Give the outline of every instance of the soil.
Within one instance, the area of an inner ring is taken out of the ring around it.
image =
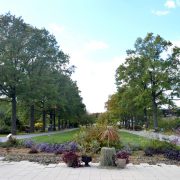
[[[63,162],[62,161],[61,155],[56,155],[52,153],[44,153],[42,152],[31,154],[29,152],[30,149],[26,148],[1,148],[0,146],[0,156],[2,156],[6,158],[3,160],[12,161],[19,161],[26,160],[43,164],[47,164]],[[151,157],[145,156],[143,151],[137,151],[131,155],[129,159],[132,164],[148,163],[149,164],[158,164],[162,163],[170,165],[175,165],[180,166],[180,161],[170,160],[166,158],[165,159],[163,155],[155,155]],[[93,157],[93,161],[91,162],[99,162],[99,157],[100,156],[96,155],[94,156]]]

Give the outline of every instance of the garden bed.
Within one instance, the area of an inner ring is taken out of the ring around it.
[[[52,153],[46,153],[40,152],[36,154],[29,154],[29,149],[27,148],[1,148],[0,146],[0,156],[2,156],[6,158],[3,160],[12,161],[19,161],[26,160],[43,164],[47,164],[56,163],[62,162],[61,155],[56,155]],[[135,164],[145,163],[152,164],[158,164],[162,163],[170,165],[175,165],[180,166],[180,161],[172,160],[166,158],[162,155],[155,155],[151,157],[145,156],[143,151],[135,151],[130,157],[130,163]],[[99,162],[99,156],[97,155],[95,155],[92,162]]]

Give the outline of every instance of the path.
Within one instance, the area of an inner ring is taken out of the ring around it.
[[[71,168],[67,167],[64,163],[46,165],[42,165],[35,163],[26,161],[16,162],[12,162],[0,161],[0,180],[170,180],[168,179],[175,180],[179,180],[180,174],[180,167],[173,165],[167,165],[163,164],[157,165],[152,165],[144,164],[136,165],[128,164],[126,169],[105,169],[98,167],[98,164],[91,164],[91,167]]]
[[[129,130],[121,129],[120,131],[126,132],[137,135],[145,137],[151,139],[157,139],[163,141],[171,142],[172,141],[176,141],[177,145],[180,145],[180,136],[170,135],[171,136],[167,135],[163,135],[165,134],[149,131],[144,131],[146,130],[141,131],[137,131]]]
[[[36,134],[30,134],[20,135],[16,135],[14,136],[18,139],[26,139],[38,136],[43,136],[48,135],[61,133],[75,130],[76,129],[78,128],[74,128],[72,129],[66,129],[59,131],[52,132],[48,132]],[[0,142],[6,142],[7,141],[7,137],[0,137]]]

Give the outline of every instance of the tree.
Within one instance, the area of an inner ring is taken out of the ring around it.
[[[172,43],[163,39],[163,38],[158,35],[154,37],[153,33],[148,33],[144,39],[140,38],[137,39],[135,45],[135,49],[127,51],[128,58],[126,60],[125,64],[119,66],[116,73],[116,78],[117,86],[121,87],[125,85],[129,86],[131,88],[138,90],[142,92],[136,95],[136,102],[140,104],[144,98],[144,107],[147,107],[149,104],[149,99],[151,99],[152,110],[153,114],[154,127],[155,131],[158,128],[157,111],[160,105],[168,103],[168,97],[166,92],[170,91],[175,94],[177,94],[177,87],[179,83],[178,69],[180,64],[179,60],[180,50],[178,47],[172,47]],[[171,48],[172,52],[168,52]]]
[[[12,108],[12,130],[11,130],[13,134],[16,134],[16,106],[17,96],[20,94],[22,85],[23,85],[25,77],[25,73],[23,71],[24,65],[29,58],[28,57],[26,51],[27,53],[27,46],[28,40],[30,37],[31,32],[31,28],[29,25],[25,24],[23,20],[21,18],[17,18],[8,13],[8,14],[0,16],[0,95],[3,95],[8,97],[11,98]]]

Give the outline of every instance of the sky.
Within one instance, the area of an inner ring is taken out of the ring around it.
[[[119,65],[123,63],[126,57],[126,50],[133,48],[135,41],[138,37],[144,38],[148,32],[152,32],[161,36],[165,39],[170,41],[174,44],[180,46],[180,26],[179,22],[180,14],[180,0],[0,0],[0,14],[4,14],[8,12],[19,17],[21,15],[25,22],[39,28],[46,28],[50,33],[54,35],[61,49],[70,56],[70,64],[71,64],[76,66],[76,70],[72,77],[75,82],[76,80],[88,112],[101,112],[105,111],[104,107],[109,95],[113,94],[116,90],[115,81],[115,72]]]

